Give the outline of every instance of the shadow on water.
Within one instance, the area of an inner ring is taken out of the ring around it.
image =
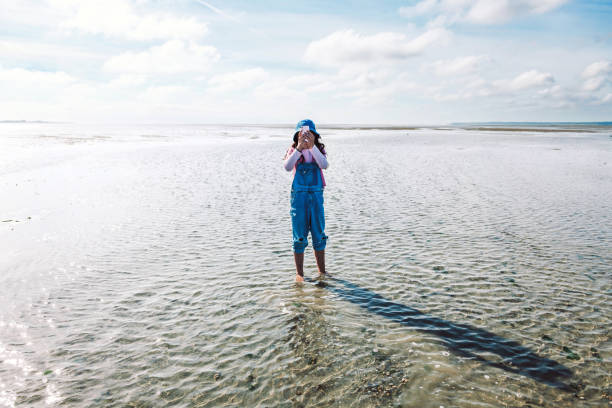
[[[531,378],[535,380],[568,392],[576,391],[573,387],[564,382],[572,377],[572,372],[565,366],[553,360],[539,356],[531,350],[515,341],[507,339],[483,329],[466,324],[455,323],[426,314],[418,310],[402,304],[391,301],[374,292],[342,279],[331,277],[325,281],[318,281],[317,286],[325,288],[347,300],[371,312],[416,330],[439,337],[444,345],[454,354],[476,360],[486,365]],[[502,361],[492,361],[482,356],[483,353],[491,353],[500,356]],[[333,284],[338,283],[344,286]]]

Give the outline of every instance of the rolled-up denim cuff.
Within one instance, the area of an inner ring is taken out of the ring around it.
[[[294,252],[299,253],[304,253],[306,246],[307,248],[308,242],[306,238],[297,238],[299,239],[294,239],[293,244],[293,248]]]
[[[328,238],[329,237],[325,236],[320,240],[322,241],[314,242],[313,243],[313,249],[318,251],[323,250],[327,247],[326,246]]]

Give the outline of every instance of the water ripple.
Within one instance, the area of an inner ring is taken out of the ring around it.
[[[326,136],[331,166],[326,172],[327,263],[335,278],[298,286],[292,282],[291,229],[288,214],[290,176],[279,165],[287,141],[225,129],[231,142],[214,144],[181,137],[146,138],[139,135],[163,135],[156,129],[141,129],[135,133],[142,141],[111,144],[118,136],[89,143],[62,144],[62,149],[74,149],[56,163],[21,171],[0,171],[0,185],[10,199],[1,204],[7,218],[30,221],[1,224],[7,257],[1,260],[0,326],[0,406],[171,406],[200,407],[267,406],[580,407],[609,405],[611,301],[612,177],[603,162],[611,163],[612,145],[598,136],[478,134],[423,131],[366,131],[348,139],[340,129]],[[306,253],[306,276],[317,275],[311,248]],[[45,146],[63,142],[44,139]]]

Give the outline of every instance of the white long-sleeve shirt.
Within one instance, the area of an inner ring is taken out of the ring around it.
[[[308,163],[314,160],[318,165],[321,169],[325,169],[329,166],[327,159],[324,154],[320,151],[315,144],[312,149],[305,149],[301,152],[296,149],[291,148],[294,149],[285,160],[283,164],[286,171],[291,171],[294,167],[300,157],[304,155],[305,162]]]
[[[292,147],[288,150],[284,161],[283,162],[283,166],[286,171],[295,170],[297,162],[301,156],[304,156],[304,160],[307,164],[314,160],[320,168],[321,175],[323,186],[326,186],[326,184],[322,169],[326,169],[329,165],[326,156],[320,151],[315,144],[312,149],[303,149],[301,152]]]

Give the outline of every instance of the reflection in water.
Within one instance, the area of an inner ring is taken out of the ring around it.
[[[329,336],[328,329],[328,325],[322,312],[325,303],[315,291],[314,296],[314,304],[309,304],[310,299],[304,294],[302,288],[296,287],[297,292],[293,302],[294,315],[289,320],[289,325],[287,342],[294,351],[295,355],[303,361],[308,370],[314,367],[320,358],[319,353],[323,348],[323,344],[318,344],[326,341]]]
[[[298,382],[295,388],[295,394],[300,400],[307,401],[314,399],[325,399],[325,394],[335,387],[336,378],[326,375],[333,371],[334,357],[338,355],[336,333],[325,317],[325,310],[328,305],[326,300],[322,297],[323,293],[318,290],[312,293],[305,293],[302,287],[296,286],[296,292],[291,302],[292,317],[288,320],[288,333],[284,341],[293,351],[294,360],[287,365],[287,370]]]
[[[529,349],[516,342],[479,328],[470,325],[455,323],[426,314],[408,306],[388,300],[376,293],[345,280],[333,277],[330,281],[340,283],[343,287],[321,281],[316,284],[320,287],[324,287],[345,299],[376,314],[422,332],[435,335],[441,339],[444,345],[457,355],[474,359],[484,364],[528,377],[538,381],[558,388],[565,391],[573,391],[572,387],[563,382],[572,376],[572,372],[565,366],[553,360],[539,356]],[[491,353],[500,356],[502,361],[492,361],[483,356],[484,353]]]
[[[287,322],[287,334],[282,341],[291,348],[293,357],[283,369],[283,375],[288,375],[292,386],[287,398],[297,407],[314,406],[389,406],[414,380],[412,367],[413,362],[397,358],[382,346],[373,345],[365,355],[349,346],[350,342],[346,337],[355,338],[341,327],[335,319],[335,302],[331,302],[323,282],[319,282],[313,291],[296,284],[294,295],[289,301],[290,317]],[[359,345],[371,344],[375,331],[364,327],[361,331],[363,338],[358,339]]]

